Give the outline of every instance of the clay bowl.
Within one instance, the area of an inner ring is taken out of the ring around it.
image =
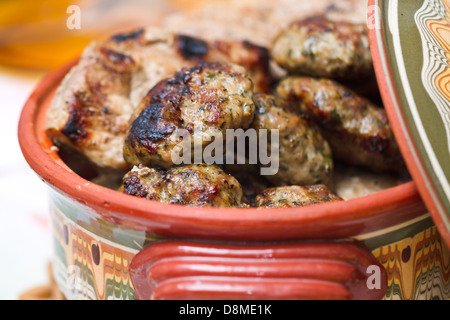
[[[92,183],[79,176],[63,162],[45,133],[45,116],[57,86],[76,60],[45,77],[32,94],[24,106],[19,125],[19,140],[25,159],[46,184],[61,194],[90,208],[95,216],[119,225],[166,237],[181,237],[223,240],[270,241],[309,239],[319,238],[324,239],[344,238],[377,230],[414,218],[428,212],[413,181],[370,195],[346,201],[308,207],[262,210],[254,208],[243,209],[213,208],[199,208],[165,204],[133,197]]]
[[[143,286],[138,283],[145,277],[142,257],[146,255],[143,249],[158,240],[170,241],[174,239],[215,244],[238,243],[247,247],[256,243],[268,246],[291,242],[300,243],[313,240],[328,241],[355,239],[361,241],[381,264],[388,266],[389,261],[403,254],[398,252],[392,256],[384,256],[383,249],[395,252],[402,249],[397,243],[403,239],[411,239],[425,230],[433,230],[430,234],[437,241],[433,224],[413,181],[367,196],[346,201],[322,204],[308,207],[277,209],[257,209],[199,208],[159,203],[134,197],[93,183],[79,175],[64,162],[45,133],[45,117],[56,88],[65,75],[77,61],[73,61],[50,74],[41,81],[24,106],[19,123],[19,140],[25,159],[36,173],[49,188],[54,232],[57,245],[55,264],[55,277],[63,293],[69,298],[107,298],[112,295],[116,298],[151,298],[151,292],[145,297],[134,292]],[[80,274],[87,273],[91,290],[79,289],[76,285],[70,287],[67,280],[74,270]],[[272,298],[287,296],[272,296],[274,282],[269,279],[267,286],[258,287],[259,293]],[[108,281],[117,281],[120,293],[108,291]],[[414,284],[410,292],[402,292],[403,295],[414,295]],[[108,277],[109,269],[115,270],[116,276]],[[179,297],[201,297],[201,295],[180,295]],[[174,242],[173,247],[178,248],[183,245]],[[413,262],[416,250],[409,259]],[[286,265],[285,256],[281,261],[282,265]],[[218,297],[231,297],[219,293]],[[408,245],[415,245],[415,240]]]

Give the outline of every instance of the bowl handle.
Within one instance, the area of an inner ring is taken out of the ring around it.
[[[190,241],[159,241],[151,244],[136,255],[130,265],[130,273],[136,298],[141,300],[150,299],[190,299],[222,299],[231,300],[254,299],[328,299],[383,299],[387,289],[387,276],[384,267],[377,261],[366,247],[356,241],[312,242],[276,244],[247,244],[198,242]]]

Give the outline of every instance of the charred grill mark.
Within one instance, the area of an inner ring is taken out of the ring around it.
[[[67,122],[61,131],[73,144],[78,146],[82,144],[86,140],[89,138],[89,133],[85,130],[88,125],[88,118],[90,115],[90,113],[77,93],[75,94],[69,104],[69,117]]]
[[[123,181],[123,192],[127,194],[142,198],[146,198],[148,194],[148,191],[146,186],[142,184],[141,183],[139,177],[138,177],[134,175],[130,175],[128,178]]]
[[[119,73],[131,72],[135,68],[136,64],[132,57],[105,47],[101,47],[99,50],[103,58],[101,62],[105,67],[113,70]]]
[[[143,101],[145,107],[136,119],[132,123],[127,139],[131,144],[132,148],[139,148],[139,144],[146,149],[150,154],[156,153],[159,142],[163,141],[167,137],[173,133],[176,129],[182,125],[182,119],[180,115],[180,104],[183,98],[183,94],[186,90],[186,83],[190,78],[182,72],[178,72],[173,79],[167,79],[160,82],[147,94]]]
[[[209,50],[208,44],[204,41],[199,39],[183,35],[176,35],[176,41],[175,39],[177,49],[181,55],[185,58],[190,60],[197,59],[201,59],[208,54]]]
[[[219,189],[217,185],[211,184],[212,185],[206,184],[200,184],[197,186],[193,186],[193,187],[188,194],[186,194],[183,200],[186,204],[193,201],[190,199],[195,199],[196,204],[199,205],[204,205],[213,202],[215,197],[216,198],[219,194]]]
[[[139,116],[133,122],[131,126],[128,138],[133,148],[135,148],[141,145],[151,153],[155,153],[159,142],[163,140],[177,129],[177,125],[163,116],[166,114],[166,106],[162,103],[153,103],[143,110]]]
[[[165,82],[170,85],[186,85],[192,78],[193,69],[182,69],[182,71],[176,73],[174,77],[170,79],[169,79]]]
[[[122,42],[135,39],[140,38],[144,31],[144,29],[140,29],[127,33],[123,33],[112,36],[111,39],[112,40],[116,42]]]
[[[153,154],[157,152],[158,144],[171,134],[178,128],[182,127],[184,122],[180,114],[180,105],[183,99],[189,92],[190,88],[189,83],[194,73],[201,72],[203,68],[211,64],[201,64],[190,69],[184,69],[176,73],[172,78],[161,81],[148,93],[143,102],[145,106],[141,113],[133,122],[130,129],[127,141],[131,143],[132,148],[144,147],[149,153]]]

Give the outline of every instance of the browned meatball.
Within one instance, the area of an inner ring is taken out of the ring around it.
[[[279,169],[275,174],[264,176],[275,185],[296,185],[294,184],[307,185],[329,182],[333,172],[333,162],[331,149],[327,142],[322,136],[320,132],[304,119],[301,116],[299,112],[295,110],[289,102],[267,94],[257,93],[253,98],[256,107],[255,112],[255,120],[251,126],[259,132],[261,129],[274,130],[278,130],[279,136]],[[267,147],[270,151],[272,141]]]
[[[119,191],[138,197],[161,202],[191,206],[206,207],[245,207],[242,201],[242,189],[240,183],[233,177],[225,173],[218,167],[214,165],[190,165],[172,168],[168,170],[150,168],[140,165],[135,167],[124,176],[122,184]]]
[[[270,83],[268,50],[245,41],[225,40],[207,41],[169,32],[159,29],[150,28],[136,30],[130,33],[116,35],[104,41],[94,42],[85,49],[78,64],[68,73],[59,87],[47,115],[47,132],[55,144],[68,146],[80,152],[100,168],[113,169],[127,169],[122,153],[125,135],[129,122],[130,116],[151,88],[160,81],[172,75],[184,67],[193,67],[201,61],[232,63],[244,66],[257,89],[263,91],[268,91]]]
[[[123,169],[127,167],[121,151],[129,119],[134,107],[129,98],[132,90],[132,73],[137,70],[138,64],[131,56],[118,52],[100,44],[94,43],[85,50],[78,65],[73,68],[64,79],[58,89],[47,114],[47,133],[56,145],[62,145],[78,151],[100,168],[117,169]]]
[[[304,206],[334,201],[342,201],[342,199],[334,194],[324,185],[314,185],[310,186],[291,186],[272,188],[266,190],[256,197],[256,207],[273,208],[280,208]]]
[[[332,80],[292,76],[281,81],[276,90],[279,96],[294,103],[297,107],[319,125],[324,136],[330,144],[335,158],[350,165],[363,166],[377,172],[388,171],[398,171],[404,168],[404,163],[384,109],[378,107],[366,99],[359,96],[352,91]]]
[[[204,147],[211,143],[219,132],[224,140],[226,129],[249,128],[254,116],[253,85],[244,68],[237,65],[213,63],[201,63],[195,67],[190,69],[183,69],[172,77],[162,81],[149,92],[136,110],[126,138],[124,149],[124,155],[126,162],[130,165],[136,165],[140,163],[149,166],[157,166],[168,168],[175,164],[174,155],[179,153],[178,148],[190,147],[192,157],[196,151],[193,146],[194,142]],[[180,130],[184,130],[190,137],[180,136]],[[192,139],[190,143],[184,145],[188,138]]]
[[[292,23],[286,30],[281,32],[273,43],[272,54],[274,59],[280,66],[293,73],[297,73],[306,75],[331,78],[356,78],[368,76],[373,74],[372,56],[370,51],[368,31],[365,24],[354,24],[347,22],[328,21],[325,17],[320,16],[306,19]]]

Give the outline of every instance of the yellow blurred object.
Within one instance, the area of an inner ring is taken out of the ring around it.
[[[71,5],[81,5],[83,1],[57,0],[2,0],[0,4],[0,64],[16,67],[35,68],[55,68],[77,56],[85,46],[99,35],[92,32],[77,30],[70,30],[67,26],[67,20],[69,16],[66,9]]]
[[[92,39],[88,37],[69,37],[64,39],[48,42],[44,42],[17,44],[13,44],[0,48],[0,64],[15,67],[20,67],[38,69],[49,69],[56,68],[73,59],[80,54],[83,49]]]
[[[78,56],[82,51],[92,40],[105,38],[114,33],[126,31],[139,27],[160,24],[165,16],[179,8],[179,4],[163,0],[56,0],[0,0],[0,65],[25,68],[42,69],[56,68]],[[80,28],[70,28],[68,21],[74,13],[67,8],[74,5],[79,7]]]
[[[230,0],[170,0],[171,3],[179,10],[187,12],[188,11],[197,9],[205,6],[212,3],[225,2]],[[259,0],[254,0],[257,1]]]
[[[0,4],[0,64],[16,67],[35,68],[55,68],[68,61],[78,55],[84,47],[98,35],[88,30],[70,30],[67,26],[67,20],[70,15],[66,9],[71,5],[82,5],[82,1],[58,0],[2,0]]]

